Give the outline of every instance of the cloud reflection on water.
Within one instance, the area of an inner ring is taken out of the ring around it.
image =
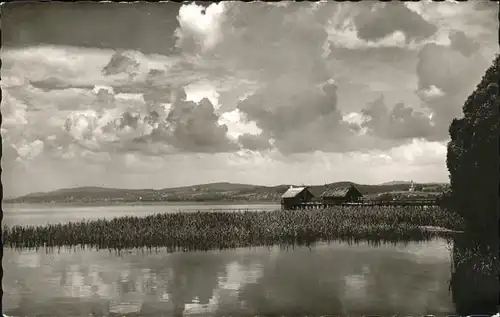
[[[364,243],[353,245],[339,243],[319,244],[312,248],[281,249],[277,247],[249,248],[213,252],[147,253],[140,251],[124,252],[120,255],[101,251],[78,250],[47,253],[43,250],[21,253],[7,249],[4,258],[4,311],[12,315],[30,315],[42,311],[53,316],[100,314],[112,313],[129,316],[156,316],[160,314],[176,315],[279,314],[392,314],[396,313],[415,314],[443,314],[454,313],[447,282],[450,274],[449,251],[445,249],[446,241],[438,240],[422,244],[413,243],[404,248],[391,245],[374,247]]]

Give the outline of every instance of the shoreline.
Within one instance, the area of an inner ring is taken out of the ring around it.
[[[448,233],[457,234],[461,234],[466,232],[462,230],[454,230],[441,227],[437,226],[420,226],[422,229],[435,232]]]
[[[234,201],[117,201],[107,202],[103,201],[89,202],[9,202],[3,201],[1,205],[33,205],[74,206],[117,206],[124,205],[122,206],[147,205],[183,206],[202,205],[206,206],[215,205],[257,205],[262,204],[271,205],[275,204],[280,206],[280,201],[252,201],[236,200]]]

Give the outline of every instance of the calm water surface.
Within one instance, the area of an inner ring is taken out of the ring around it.
[[[178,203],[161,204],[159,203],[152,203],[150,204],[131,204],[109,205],[94,205],[96,206],[82,205],[34,204],[2,204],[3,212],[3,224],[11,226],[16,224],[29,225],[35,225],[53,223],[66,223],[70,221],[80,221],[84,219],[90,220],[94,219],[105,218],[109,219],[124,216],[145,216],[150,214],[163,213],[174,213],[180,211],[192,212],[197,210],[228,209],[271,210],[281,209],[280,205],[271,203],[265,204],[214,204],[192,203],[188,204]]]
[[[448,288],[450,272],[450,254],[445,240],[405,245],[386,245],[375,247],[365,244],[349,245],[341,243],[319,244],[310,249],[306,247],[287,249],[261,247],[209,252],[168,253],[163,250],[157,252],[128,251],[119,255],[112,252],[74,249],[49,252],[45,250],[19,252],[9,249],[4,249],[3,308],[6,315],[21,316],[93,316],[114,315],[118,316],[245,315],[322,315],[330,314],[360,316],[364,314],[394,315],[453,314],[453,306]]]
[[[284,249],[277,247],[246,248],[222,251],[167,253],[164,249],[157,252],[128,251],[117,254],[113,252],[76,249],[18,251],[5,248],[3,260],[3,312],[10,316],[170,316],[195,315],[204,316],[225,315],[340,315],[360,316],[365,314],[392,315],[414,315],[433,314],[437,316],[453,314],[454,310],[448,287],[450,275],[450,252],[447,242],[439,239],[431,242],[375,246],[366,244],[322,243],[310,248],[305,247]],[[43,224],[128,215],[144,215],[161,212],[175,212],[180,209],[233,208],[257,208],[275,210],[277,205],[184,205],[166,206],[162,205],[64,206],[4,205],[4,224]]]

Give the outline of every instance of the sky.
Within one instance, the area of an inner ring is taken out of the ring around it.
[[[449,124],[454,117],[460,116],[462,106],[498,53],[498,7],[489,1],[391,2],[364,1],[356,3],[339,2],[215,3],[203,6],[195,3],[7,3],[2,6],[1,86],[2,90],[2,179],[5,197],[69,187],[94,186],[125,188],[159,188],[215,182],[229,182],[265,185],[290,184],[321,184],[340,181],[374,184],[397,180],[413,180],[417,182],[447,182],[446,151]]]

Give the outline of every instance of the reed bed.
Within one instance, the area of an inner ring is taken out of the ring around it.
[[[141,217],[121,217],[108,220],[104,219],[63,224],[52,224],[40,226],[22,226],[4,227],[2,235],[4,246],[14,248],[36,248],[41,247],[84,246],[99,249],[159,248],[164,247],[172,251],[182,250],[186,251],[220,249],[253,246],[278,245],[310,245],[318,241],[330,241],[334,240],[353,241],[361,240],[406,242],[428,240],[445,234],[424,228],[421,226],[435,226],[450,229],[460,229],[461,223],[449,213],[438,207],[423,208],[412,206],[403,207],[381,206],[364,207],[356,206],[346,206],[319,210],[232,212],[207,212],[158,214]]]

